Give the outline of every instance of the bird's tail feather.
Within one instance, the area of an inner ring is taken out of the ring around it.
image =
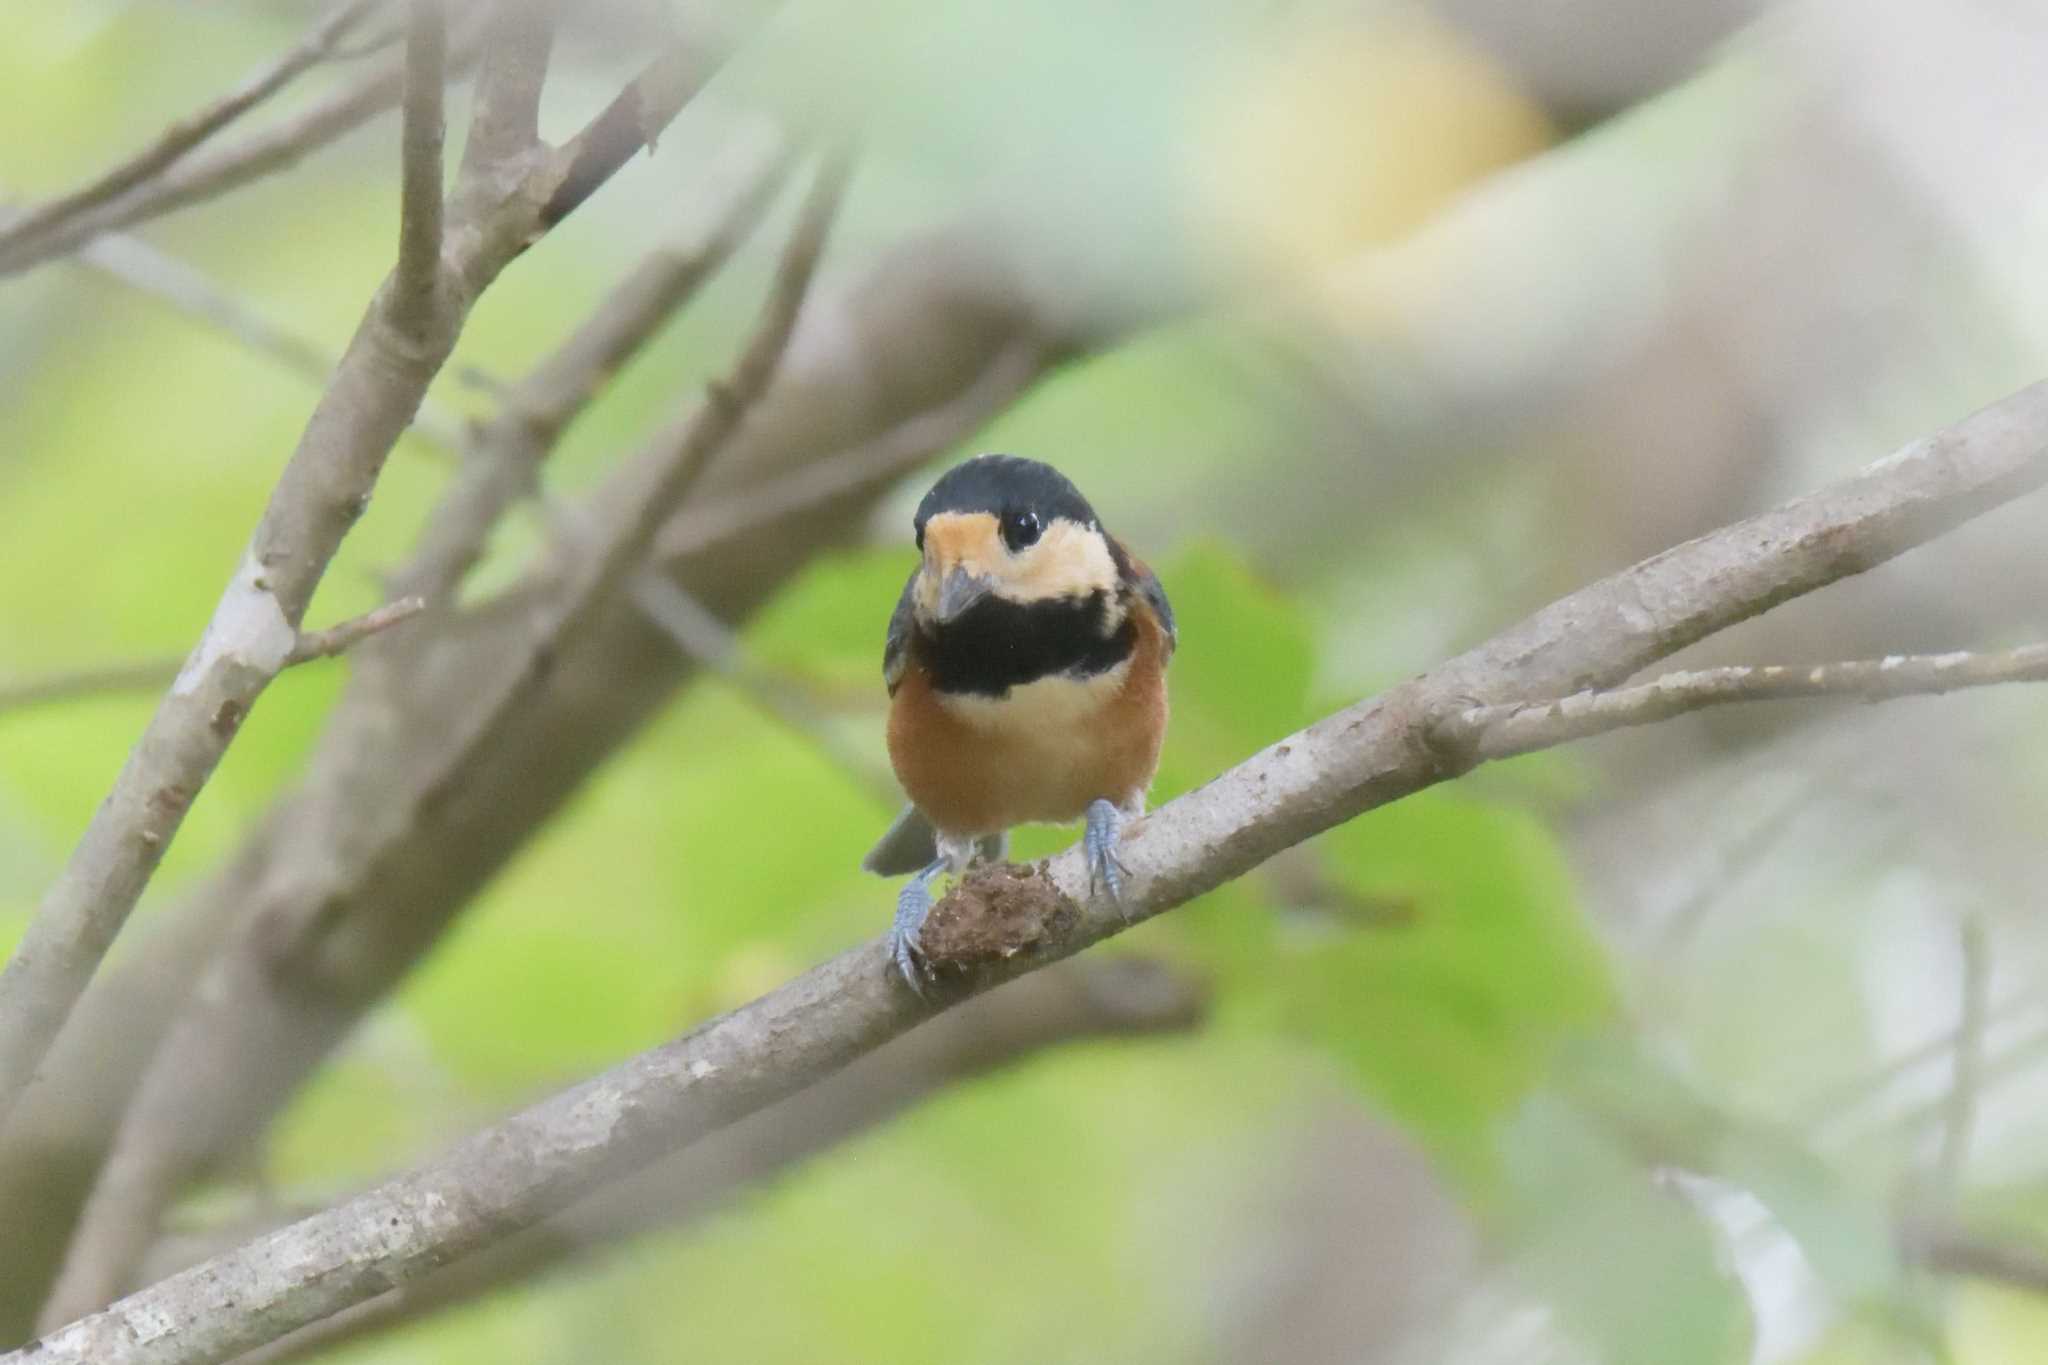
[[[869,872],[883,876],[907,875],[922,870],[937,857],[936,835],[932,826],[914,805],[907,805],[863,860],[862,867]]]
[[[906,805],[888,829],[863,859],[862,866],[866,871],[883,876],[907,875],[920,872],[938,858],[937,837],[932,825],[914,805]],[[1000,863],[1007,855],[1008,843],[1007,832],[980,837],[976,853],[983,860]]]

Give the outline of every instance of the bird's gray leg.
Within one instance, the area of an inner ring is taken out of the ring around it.
[[[919,934],[932,905],[931,883],[949,867],[949,860],[943,855],[929,864],[906,883],[900,892],[890,934],[891,955],[899,972],[914,992],[922,995],[924,974]]]
[[[1122,911],[1121,873],[1126,870],[1115,855],[1124,813],[1107,799],[1097,799],[1087,806],[1084,849],[1089,870],[1091,892],[1101,888]]]
[[[913,991],[921,995],[926,977],[919,935],[932,906],[931,883],[943,873],[963,871],[974,859],[980,847],[976,839],[952,837],[942,833],[935,838],[939,856],[914,876],[900,892],[890,935],[891,956],[900,973]]]

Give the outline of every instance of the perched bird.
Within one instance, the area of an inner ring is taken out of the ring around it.
[[[919,932],[931,906],[931,884],[942,872],[962,872],[977,856],[1001,858],[1011,826],[1086,820],[1084,842],[1093,886],[1121,900],[1116,844],[1122,820],[1142,813],[1169,716],[1164,671],[1177,642],[1172,611],[1157,577],[1103,529],[1088,502],[1068,479],[1045,463],[992,453],[971,459],[944,473],[922,500],[913,519],[921,561],[908,579],[888,626],[883,669],[891,700],[887,738],[892,764],[912,803],[863,862],[878,875],[915,874],[900,894],[892,931],[895,963],[913,989],[922,989]]]

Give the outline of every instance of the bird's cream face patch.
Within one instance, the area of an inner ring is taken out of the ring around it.
[[[1038,541],[1016,552],[1010,551],[1001,538],[996,517],[985,512],[935,514],[925,524],[924,563],[915,592],[916,605],[928,619],[935,611],[940,584],[954,567],[991,580],[1004,598],[1020,603],[1084,597],[1098,591],[1113,594],[1118,574],[1102,533],[1060,517],[1045,527]]]
[[[1083,597],[1097,591],[1110,592],[1116,587],[1117,573],[1103,534],[1065,519],[1054,519],[1037,542],[1010,556],[1010,572],[997,576],[1005,595],[1021,602],[1068,597]]]

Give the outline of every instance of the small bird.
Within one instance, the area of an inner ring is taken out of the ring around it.
[[[900,894],[891,934],[894,962],[912,989],[922,991],[921,931],[939,874],[964,871],[977,857],[1002,858],[1011,826],[1086,820],[1084,841],[1092,886],[1121,901],[1117,840],[1123,820],[1141,815],[1169,718],[1164,671],[1177,643],[1172,609],[1156,576],[1104,530],[1088,502],[1067,478],[1045,463],[988,453],[951,468],[927,492],[913,518],[921,561],[908,579],[888,625],[883,671],[891,699],[887,740],[893,767],[911,803],[863,862],[877,875],[915,874]]]

